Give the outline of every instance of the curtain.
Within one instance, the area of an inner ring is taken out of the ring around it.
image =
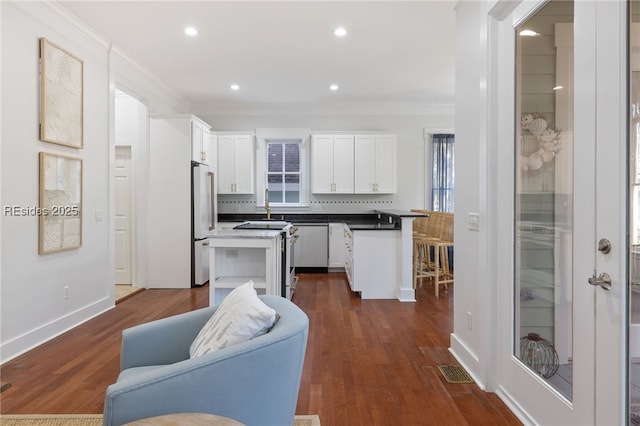
[[[450,212],[454,212],[454,144],[455,136],[452,134],[432,134],[432,204],[431,209],[437,211]]]

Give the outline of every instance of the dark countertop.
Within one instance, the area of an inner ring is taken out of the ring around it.
[[[425,214],[413,212],[405,210],[401,210],[393,209],[384,210],[378,209],[380,210],[375,210],[375,213],[379,213],[398,217],[421,217],[426,216]]]
[[[345,223],[353,230],[388,230],[401,229],[401,218],[406,217],[420,217],[424,214],[403,210],[388,209],[390,210],[378,210],[368,213],[273,213],[270,220],[290,222],[295,225],[307,225],[335,223]],[[267,216],[263,213],[222,213],[218,215],[219,222],[232,222],[255,221],[265,220]]]
[[[334,214],[328,213],[272,213],[272,220],[280,221],[283,220],[296,224],[307,223],[339,223],[356,224],[369,223],[374,224],[378,222],[378,218],[376,214],[372,212],[370,213],[338,213]],[[267,216],[263,213],[248,214],[246,213],[222,213],[218,215],[219,222],[238,222],[258,220],[264,220]]]

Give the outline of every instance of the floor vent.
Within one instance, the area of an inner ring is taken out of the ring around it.
[[[474,383],[474,381],[470,375],[466,371],[462,366],[452,365],[447,365],[445,366],[438,366],[438,368],[446,379],[448,383]]]

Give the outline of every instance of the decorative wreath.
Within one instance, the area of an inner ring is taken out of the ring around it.
[[[520,168],[526,171],[532,171],[539,170],[544,165],[553,161],[556,155],[560,150],[559,140],[561,131],[554,129],[547,128],[547,122],[542,117],[529,113],[521,116],[521,136],[524,136],[527,132],[535,136],[538,142],[538,149],[534,152],[527,156],[520,156]]]

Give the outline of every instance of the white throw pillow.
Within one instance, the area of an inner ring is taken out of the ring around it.
[[[190,347],[190,357],[194,358],[223,348],[228,346],[246,341],[266,333],[273,326],[276,316],[276,312],[259,299],[253,285],[253,281],[249,281],[230,292],[223,300],[221,304],[196,337]]]

